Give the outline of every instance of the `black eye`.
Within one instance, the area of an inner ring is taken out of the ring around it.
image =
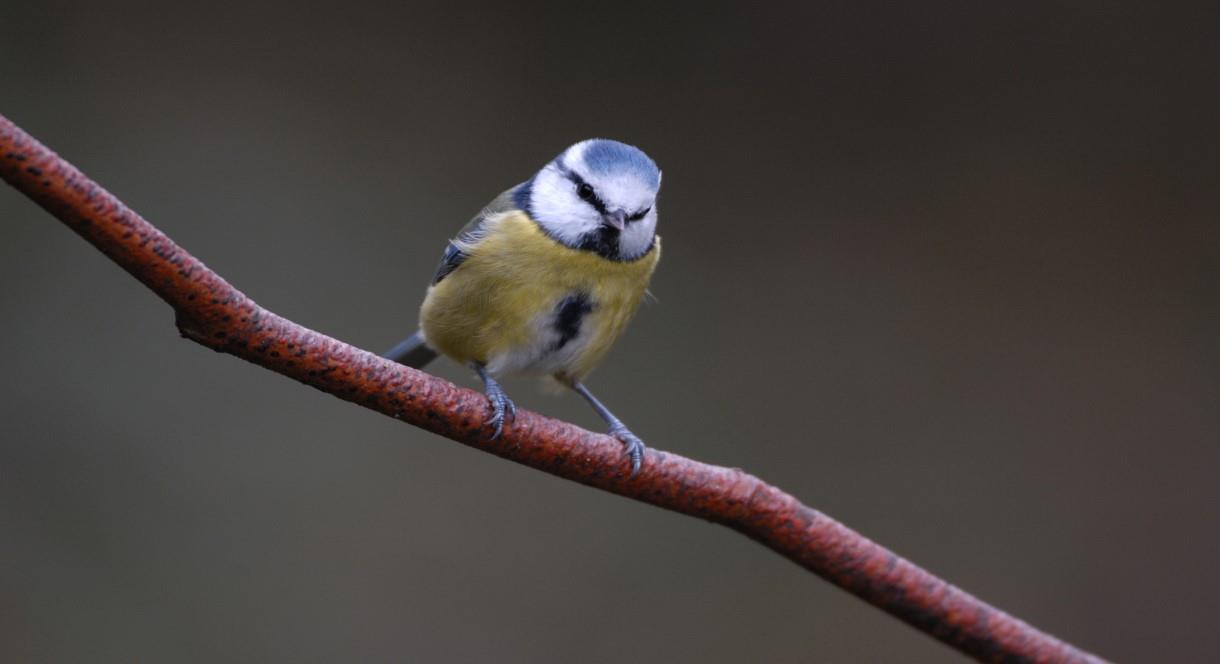
[[[582,183],[578,186],[577,193],[580,198],[587,201],[591,201],[595,196],[594,189],[587,183]]]
[[[652,208],[648,207],[628,217],[628,221],[637,221],[643,218]]]

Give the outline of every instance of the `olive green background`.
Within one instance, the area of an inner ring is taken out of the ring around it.
[[[481,6],[360,2],[331,10],[297,4],[5,3],[0,11],[0,111],[68,158],[265,307],[373,351],[405,337],[444,241],[482,205],[578,139],[605,135],[641,146],[665,169],[660,225],[666,249],[649,304],[590,384],[650,445],[756,473],[968,590],[1084,647],[1121,661],[1213,661],[1220,648],[1220,451],[1220,209],[1217,135],[1220,11],[1139,3],[968,3],[745,5],[630,3]],[[0,660],[18,662],[374,662],[953,661],[954,653],[733,532],[542,475],[435,437],[177,338],[169,308],[28,200],[0,187],[0,340],[5,375],[0,400]],[[582,402],[518,381],[507,385],[520,404],[594,428],[600,423]],[[474,387],[468,371],[438,362],[439,374]]]

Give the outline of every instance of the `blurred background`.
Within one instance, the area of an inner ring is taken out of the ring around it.
[[[1085,648],[1122,661],[1216,661],[1220,596],[1220,248],[1217,104],[1220,11],[1134,3],[1000,4],[685,6],[627,2],[561,6],[353,3],[338,11],[280,4],[6,3],[0,16],[0,111],[69,159],[268,309],[375,352],[407,335],[444,242],[486,202],[579,139],[603,135],[641,145],[665,170],[660,226],[666,249],[649,304],[590,384],[651,446],[754,472],[973,593]],[[16,662],[243,661],[952,662],[955,653],[731,531],[539,474],[409,427],[178,338],[167,306],[28,200],[0,187],[0,340],[5,350],[0,420],[0,660]],[[577,397],[551,397],[530,382],[508,383],[519,404],[593,428],[601,424]],[[440,375],[476,387],[467,370],[438,362]]]

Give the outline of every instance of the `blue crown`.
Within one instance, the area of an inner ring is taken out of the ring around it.
[[[588,143],[583,156],[585,163],[592,172],[602,174],[625,172],[632,173],[645,183],[655,188],[660,184],[660,172],[654,161],[636,147],[612,140],[604,139],[592,139]]]

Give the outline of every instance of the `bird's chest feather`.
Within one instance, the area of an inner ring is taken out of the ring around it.
[[[646,256],[631,262],[610,261],[593,253],[567,248],[545,235],[524,213],[514,212],[489,221],[486,235],[474,245],[461,267],[430,290],[421,313],[426,337],[438,350],[460,361],[483,361],[494,374],[519,373],[557,374],[578,379],[594,367],[630,320],[640,302],[660,255],[659,241]]]

